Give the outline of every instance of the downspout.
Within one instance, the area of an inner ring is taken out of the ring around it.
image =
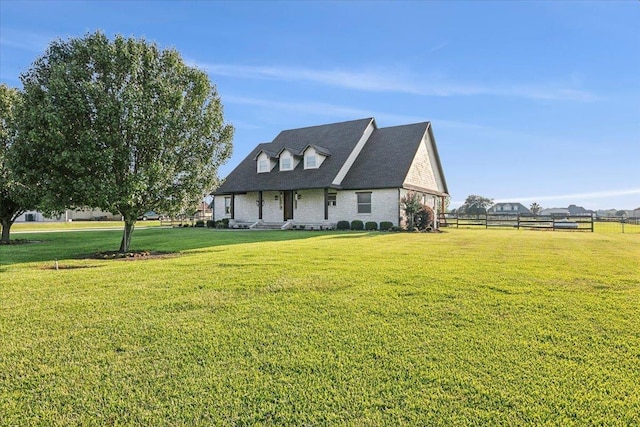
[[[434,195],[433,197],[432,195],[434,207],[434,214],[433,229],[437,231],[439,227],[438,228],[439,216],[438,201],[438,197]]]
[[[324,220],[327,221],[328,219],[328,188],[325,188],[324,191]]]
[[[230,219],[235,219],[235,194],[234,192],[231,196],[230,207]]]
[[[399,228],[401,224],[401,188],[398,188],[398,192],[397,209],[397,216],[398,220],[397,225]]]

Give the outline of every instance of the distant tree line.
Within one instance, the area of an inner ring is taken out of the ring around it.
[[[449,212],[464,215],[477,215],[486,214],[489,209],[494,205],[493,199],[478,195],[469,195],[464,202],[458,209],[454,209]],[[537,215],[542,211],[542,207],[537,202],[533,202],[529,208],[532,214]]]

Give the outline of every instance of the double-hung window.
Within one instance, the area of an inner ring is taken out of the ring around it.
[[[316,155],[307,155],[309,156],[305,156],[305,167],[306,169],[310,169],[317,168],[317,159]]]
[[[231,213],[231,197],[225,197],[224,200],[224,209],[225,215],[230,215]]]
[[[293,160],[289,157],[285,157],[280,159],[280,170],[286,171],[288,170],[292,170],[291,160]]]
[[[371,192],[362,192],[357,194],[357,214],[371,214]]]

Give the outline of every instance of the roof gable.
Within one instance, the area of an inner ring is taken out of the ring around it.
[[[418,190],[429,190],[442,193],[449,193],[446,184],[429,122],[412,124],[378,129],[375,130],[343,182],[342,187],[346,189],[385,188],[410,188]],[[412,168],[417,159],[427,163],[420,166],[424,168],[420,179],[408,177]]]
[[[313,148],[317,154],[323,155],[323,156],[327,157],[331,155],[330,151],[327,149],[323,147],[313,144],[309,144],[302,150],[302,154],[306,154],[307,150],[311,148]]]

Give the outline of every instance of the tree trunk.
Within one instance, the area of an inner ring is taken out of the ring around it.
[[[124,253],[128,251],[131,240],[131,236],[133,232],[134,228],[135,220],[130,218],[125,217],[125,226],[119,252]]]
[[[2,220],[1,222],[2,228],[2,236],[0,240],[0,244],[9,244],[10,242],[10,229],[13,223],[13,221]]]
[[[414,218],[415,214],[413,211],[409,211],[407,212],[408,226],[408,231],[413,231],[414,229]]]

